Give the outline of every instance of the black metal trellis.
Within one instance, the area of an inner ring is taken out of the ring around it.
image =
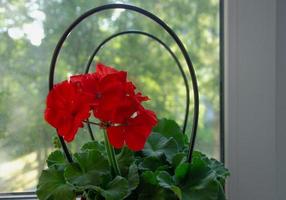
[[[155,22],[169,34],[173,39],[176,43],[180,50],[183,55],[188,67],[191,78],[193,88],[194,102],[194,108],[192,128],[189,146],[188,161],[191,162],[195,143],[197,130],[199,110],[199,97],[198,86],[195,71],[193,67],[192,63],[187,51],[179,38],[173,30],[163,21],[155,15],[146,10],[132,5],[122,4],[108,4],[106,5],[100,6],[92,9],[86,12],[76,19],[65,31],[59,40],[53,54],[50,66],[49,83],[49,89],[52,90],[54,83],[54,73],[56,65],[57,59],[61,50],[63,44],[69,35],[77,25],[79,25],[83,20],[92,15],[98,13],[102,11],[114,9],[123,9],[135,12],[140,14],[150,19]],[[102,46],[111,39],[121,35],[132,34],[139,34],[144,35],[153,39],[160,43],[171,55],[175,61],[182,75],[186,89],[187,94],[186,103],[186,110],[184,123],[183,128],[183,132],[185,133],[189,111],[189,87],[187,79],[179,61],[176,56],[167,45],[158,38],[148,33],[141,31],[125,31],[113,35],[107,38],[95,49],[86,66],[86,73],[88,72],[93,59]],[[60,141],[64,152],[69,162],[73,162],[69,151],[65,142],[61,136],[59,136]]]
[[[178,67],[183,78],[186,90],[186,105],[185,116],[183,126],[183,133],[185,133],[186,128],[188,119],[189,111],[190,97],[189,90],[190,92],[188,81],[185,73],[183,70],[183,68],[179,60],[175,54],[166,43],[165,43],[161,40],[155,36],[146,32],[135,30],[131,30],[129,31],[125,31],[119,32],[108,37],[101,42],[95,49],[90,57],[86,66],[85,74],[86,73],[88,73],[90,69],[90,67],[94,58],[102,47],[107,43],[113,39],[120,36],[125,35],[134,34],[146,36],[152,39],[162,45],[169,53],[172,57],[176,63]]]

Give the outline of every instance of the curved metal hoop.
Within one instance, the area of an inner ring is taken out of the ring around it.
[[[53,54],[50,66],[49,83],[49,89],[52,90],[54,83],[54,73],[57,60],[59,54],[63,44],[68,36],[76,26],[88,17],[94,14],[105,10],[116,9],[123,9],[133,11],[142,15],[150,19],[155,22],[167,32],[173,39],[176,43],[180,49],[184,57],[188,67],[191,77],[193,87],[194,103],[193,123],[189,146],[188,159],[190,163],[192,159],[192,155],[194,148],[197,130],[199,110],[199,97],[198,86],[195,71],[193,67],[192,63],[187,51],[179,38],[173,30],[163,21],[155,15],[141,8],[135,6],[124,4],[108,4],[106,5],[100,6],[92,9],[86,12],[76,19],[65,31],[58,42]],[[59,137],[64,151],[68,160],[72,163],[72,158],[64,141],[62,137]]]
[[[142,31],[135,30],[132,30],[128,31],[124,31],[116,33],[108,37],[101,42],[95,49],[89,59],[86,66],[85,73],[88,73],[90,69],[90,67],[94,58],[102,47],[107,43],[113,39],[115,39],[117,37],[130,34],[141,35],[146,36],[152,39],[162,45],[169,53],[172,57],[176,63],[178,67],[183,78],[186,90],[186,103],[185,116],[183,124],[183,133],[185,133],[187,125],[188,118],[189,112],[190,97],[189,90],[190,92],[188,81],[186,75],[183,70],[182,66],[174,52],[172,51],[168,45],[161,40],[155,36],[146,32]]]

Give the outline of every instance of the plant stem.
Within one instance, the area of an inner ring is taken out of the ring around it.
[[[100,123],[94,122],[92,122],[88,120],[84,120],[83,122],[90,124],[91,124],[95,125],[100,126]]]
[[[106,131],[106,129],[102,129],[104,130],[104,136],[105,146],[107,154],[109,161],[110,164],[116,176],[117,175],[121,175],[118,163],[115,156],[115,152],[113,147],[111,145],[108,138]]]
[[[92,140],[95,141],[95,139],[91,128],[89,120],[87,119],[86,121],[89,133]]]

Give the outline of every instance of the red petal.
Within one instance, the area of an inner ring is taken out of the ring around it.
[[[112,119],[114,123],[122,123],[124,124],[138,109],[139,104],[132,98],[127,96],[125,96],[117,102],[117,105],[115,110],[114,108],[112,115]]]
[[[135,95],[135,92],[134,92],[136,88],[136,86],[131,82],[127,82],[125,86],[126,88],[127,93],[131,95]]]
[[[145,144],[148,137],[151,133],[152,128],[156,125],[157,121],[157,120],[156,116],[154,112],[149,110],[145,110],[138,112],[138,115],[134,118],[130,118],[128,121],[128,125],[126,128],[126,143],[129,148],[135,151],[138,151],[143,149]]]
[[[137,101],[141,103],[141,102],[150,100],[151,99],[147,96],[142,96],[142,94],[143,93],[139,92],[135,95],[135,97],[137,100]]]
[[[124,144],[125,136],[125,131],[124,127],[117,126],[119,127],[109,127],[107,128],[107,132],[108,138],[113,147],[118,148],[122,148]]]
[[[82,127],[82,121],[88,118],[90,114],[89,112],[90,108],[89,104],[90,100],[90,97],[84,93],[80,92],[75,84],[65,81],[55,85],[53,89],[49,93],[47,97],[47,106],[45,112],[45,120],[58,130],[58,134],[62,136],[65,140],[69,142],[73,140],[77,132],[78,128]]]
[[[105,88],[114,87],[114,83],[116,85],[125,84],[127,79],[127,72],[123,71],[118,71],[120,72],[111,73],[113,74],[108,74],[104,76],[102,76],[101,82],[101,86],[104,86]],[[120,86],[123,87],[123,86],[124,85]]]
[[[156,115],[155,112],[154,112],[150,110],[144,109],[146,110],[140,112],[144,112],[142,114],[142,116],[144,119],[145,120],[153,127],[157,124],[158,120]]]
[[[73,141],[76,134],[78,130],[78,127],[74,127],[67,133],[69,134],[66,134],[62,135],[64,139],[66,142],[70,142]]]
[[[93,74],[89,74],[79,75],[71,76],[70,78],[70,82],[76,85],[79,90],[85,92],[83,93],[87,93],[95,98],[94,97],[99,90],[99,79],[95,76],[94,72]]]
[[[133,126],[128,128],[126,136],[126,143],[128,147],[129,148],[134,151],[139,151],[143,149],[147,139],[151,132],[151,128],[150,127],[142,126]]]
[[[96,73],[100,76],[98,77],[102,77],[108,74],[114,73],[119,71],[117,71],[117,70],[111,67],[105,65],[101,63],[98,63],[96,66]]]

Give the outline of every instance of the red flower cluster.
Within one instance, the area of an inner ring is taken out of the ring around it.
[[[76,89],[75,85],[71,84],[67,81],[65,81],[56,85],[55,85],[53,89],[48,94],[46,102],[47,106],[45,112],[45,118],[47,122],[57,129],[58,134],[62,136],[68,142],[73,140],[76,133],[79,127],[83,127],[82,121],[90,116],[89,109],[90,111],[90,106],[85,103],[89,101],[89,96],[78,93]]]
[[[135,92],[136,88],[132,82],[127,81],[127,72],[123,71],[119,71],[99,63],[96,67],[96,72],[89,74],[72,76],[69,82],[65,81],[54,86],[48,95],[47,100],[47,107],[45,113],[45,119],[53,126],[57,128],[58,134],[62,136],[68,142],[72,141],[78,129],[83,126],[83,121],[87,119],[90,115],[91,109],[95,117],[99,119],[106,129],[111,144],[116,148],[120,148],[125,144],[132,150],[137,151],[142,149],[150,133],[152,128],[156,125],[157,121],[156,115],[153,111],[145,109],[140,102],[150,100],[139,92]]]

